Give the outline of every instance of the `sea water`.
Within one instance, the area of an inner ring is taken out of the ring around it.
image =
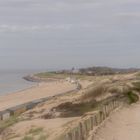
[[[37,84],[38,83],[32,82],[30,82],[23,79],[24,76],[31,74],[36,71],[32,70],[0,70],[0,95],[4,95],[12,93],[26,89],[31,87]]]

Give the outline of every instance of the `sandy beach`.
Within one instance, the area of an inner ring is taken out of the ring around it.
[[[54,81],[56,82],[52,82],[40,83],[37,85],[31,88],[23,90],[18,92],[0,96],[0,111],[7,109],[7,108],[22,104],[27,102],[42,98],[56,95],[70,91],[75,89],[76,86],[75,85],[65,81]]]

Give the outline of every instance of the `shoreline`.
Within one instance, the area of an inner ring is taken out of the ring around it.
[[[12,91],[3,92],[0,94],[0,98],[2,96],[6,96],[6,95],[18,93],[24,91],[28,90],[37,86],[39,86],[39,83],[42,83],[40,82],[35,82],[27,80],[22,77],[21,78],[21,79],[29,83],[23,87],[11,90]]]
[[[9,93],[4,95],[0,95],[0,111],[2,111],[8,109],[8,108],[23,104],[27,102],[28,102],[39,99],[44,98],[45,98],[61,94],[62,93],[68,92],[74,90],[76,88],[75,85],[69,83],[65,81],[60,80],[60,81],[47,82],[43,82],[43,81],[36,84],[28,88],[23,89],[18,91]]]
[[[38,86],[40,85],[37,84],[35,85],[31,85],[30,87],[26,87],[22,89],[17,90],[5,93],[1,95],[0,94],[0,98],[2,96],[12,95],[11,94],[13,95],[18,93],[19,94],[21,92],[25,92],[23,91],[29,90]]]

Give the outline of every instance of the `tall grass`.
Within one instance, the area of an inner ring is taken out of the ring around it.
[[[140,92],[140,82],[134,82],[132,83],[134,87],[132,88],[135,90],[139,92]]]
[[[96,96],[97,97],[103,95],[107,92],[108,87],[105,85],[98,85],[100,86],[90,88],[90,89],[85,92],[81,99],[81,100],[85,101],[90,100],[94,100]]]

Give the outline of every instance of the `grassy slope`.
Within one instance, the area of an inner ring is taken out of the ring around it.
[[[40,78],[49,78],[60,79],[64,79],[68,77],[72,77],[80,79],[91,79],[94,77],[92,76],[83,75],[77,74],[72,74],[66,73],[62,74],[53,72],[42,72],[44,73],[39,73],[34,75]]]

